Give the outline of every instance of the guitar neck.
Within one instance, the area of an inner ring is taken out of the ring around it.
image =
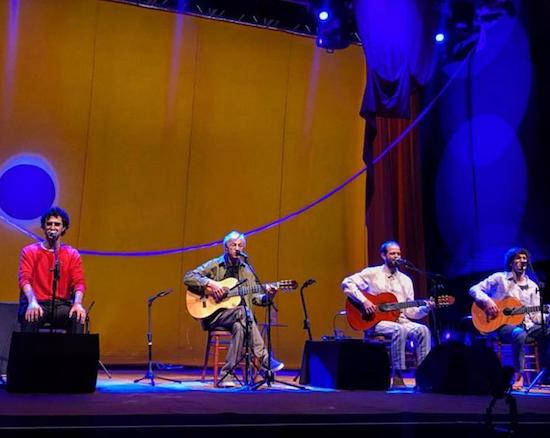
[[[418,307],[426,304],[426,300],[415,300],[413,301],[402,302],[394,303],[393,302],[392,307],[396,309],[403,309],[411,307]]]
[[[228,290],[227,297],[231,297],[235,296],[252,294],[256,293],[260,293],[264,292],[266,287],[272,283],[268,283],[270,284],[259,284],[250,286],[246,286],[238,287],[232,290]]]
[[[535,305],[537,306],[525,306],[516,308],[510,313],[513,315],[529,313],[538,311],[542,310],[540,305]],[[543,311],[548,313],[548,307],[549,306],[545,305],[543,307]]]

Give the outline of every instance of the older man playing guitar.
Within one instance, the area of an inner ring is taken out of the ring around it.
[[[234,386],[233,372],[240,359],[246,336],[252,353],[259,359],[263,368],[273,371],[278,371],[284,367],[283,363],[269,356],[251,309],[253,304],[266,305],[268,300],[279,289],[286,290],[297,288],[296,281],[287,281],[264,284],[259,284],[244,252],[246,241],[245,235],[234,230],[226,235],[223,241],[224,254],[208,261],[185,274],[184,283],[188,288],[186,303],[191,316],[200,320],[203,330],[227,330],[233,335],[222,371],[225,375],[220,385],[225,387]]]

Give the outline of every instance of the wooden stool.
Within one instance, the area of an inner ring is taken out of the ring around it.
[[[201,380],[205,381],[206,372],[208,365],[210,356],[213,355],[213,361],[212,365],[213,371],[214,386],[217,386],[219,375],[219,369],[224,363],[225,355],[221,359],[220,353],[228,350],[228,347],[231,341],[232,334],[228,331],[222,330],[212,330],[208,331],[205,354]]]
[[[526,374],[527,380],[527,384],[530,384],[531,380],[531,376],[530,373],[538,374],[540,371],[540,362],[538,346],[536,341],[534,342],[525,344],[525,364],[524,371]],[[495,344],[494,348],[498,358],[502,364],[502,349],[503,345],[509,345],[511,344],[504,343],[498,339],[494,339]]]
[[[221,353],[228,350],[232,336],[231,332],[224,330],[212,330],[208,332],[201,380],[204,381],[205,379],[210,357],[213,356],[212,366],[213,372],[213,382],[215,387],[217,386],[219,378],[219,369],[225,364],[225,353],[223,356]],[[242,364],[242,376],[245,376],[245,366]],[[253,370],[255,370],[255,364],[253,363]]]

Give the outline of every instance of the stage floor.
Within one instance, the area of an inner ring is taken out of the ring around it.
[[[119,434],[130,433],[144,436],[155,434],[160,430],[177,434],[184,430],[206,436],[223,428],[235,431],[237,427],[254,434],[260,428],[263,434],[283,429],[311,429],[316,431],[342,428],[392,430],[409,430],[409,436],[416,436],[414,431],[459,430],[467,432],[483,426],[487,418],[504,428],[516,418],[524,431],[532,432],[550,426],[550,387],[534,387],[529,393],[513,392],[509,400],[497,399],[491,417],[485,415],[492,396],[451,395],[414,392],[414,378],[407,378],[408,389],[396,391],[346,391],[307,386],[304,390],[276,382],[271,386],[263,385],[257,390],[238,388],[215,389],[211,380],[201,381],[199,369],[185,369],[174,371],[155,371],[157,375],[181,380],[180,384],[157,379],[155,387],[144,381],[137,383],[133,382],[144,375],[144,370],[110,370],[114,378],[110,379],[100,371],[95,394],[15,394],[0,390],[0,436],[32,432],[59,434],[63,432],[105,436],[110,432]],[[277,380],[293,384],[297,371],[288,371],[277,374]],[[510,400],[517,404],[517,417],[511,415]]]

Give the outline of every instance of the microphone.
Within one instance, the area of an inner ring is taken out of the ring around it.
[[[305,288],[317,282],[316,281],[316,280],[312,278],[309,278],[311,279],[306,280],[303,285],[302,288]]]
[[[59,236],[58,232],[53,230],[49,230],[48,232],[47,230],[47,235],[50,240],[54,240],[58,238]]]
[[[245,259],[248,259],[248,255],[244,252],[239,250],[236,251],[237,256],[241,256]]]
[[[399,258],[393,261],[394,266],[401,266],[408,267],[412,265],[412,263],[411,263],[405,259],[401,258]]]
[[[167,289],[169,290],[162,291],[148,298],[148,301],[151,302],[158,298],[163,297],[169,294],[174,290],[172,289]]]

